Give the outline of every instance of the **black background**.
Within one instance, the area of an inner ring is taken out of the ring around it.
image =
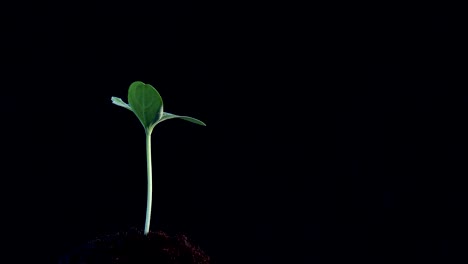
[[[145,132],[134,115],[110,103],[111,95],[126,99],[129,83],[138,80],[152,84],[161,94],[168,112],[196,117],[208,124],[205,128],[177,119],[158,124],[153,134],[154,186],[152,228],[185,233],[212,257],[213,263],[463,263],[467,232],[466,187],[466,133],[467,93],[459,78],[463,68],[461,20],[456,7],[424,6],[310,6],[265,2],[176,1],[156,2],[151,5],[102,4],[98,5],[68,1],[64,4],[21,4],[2,8],[2,88],[1,92],[2,170],[2,219],[5,235],[19,264],[27,260],[50,263],[69,249],[101,235],[144,225],[146,198]]]

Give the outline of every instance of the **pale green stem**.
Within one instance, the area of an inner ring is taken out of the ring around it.
[[[151,149],[151,131],[147,131],[146,136],[146,146],[147,168],[147,206],[146,217],[144,233],[145,235],[149,233],[150,222],[151,218],[152,198],[152,170]]]

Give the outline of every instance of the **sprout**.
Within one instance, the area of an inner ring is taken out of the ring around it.
[[[161,96],[155,88],[149,84],[146,84],[140,81],[136,81],[131,84],[128,91],[128,104],[118,97],[111,97],[112,103],[132,111],[138,118],[145,129],[146,137],[146,148],[147,170],[148,187],[147,190],[147,207],[144,233],[145,235],[149,233],[152,201],[152,174],[151,151],[151,134],[155,126],[159,123],[166,120],[176,118],[182,119],[196,124],[206,126],[206,124],[199,120],[188,116],[181,116],[163,112],[163,102]]]

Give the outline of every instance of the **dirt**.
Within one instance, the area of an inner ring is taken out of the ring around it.
[[[59,264],[125,264],[210,264],[210,258],[197,246],[193,245],[185,235],[178,234],[174,236],[170,236],[163,231],[149,232],[148,235],[144,235],[142,230],[133,228],[128,231],[105,236],[96,239],[89,242],[63,257]]]

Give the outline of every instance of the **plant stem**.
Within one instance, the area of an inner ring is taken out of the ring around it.
[[[151,218],[152,198],[152,169],[151,148],[151,131],[146,131],[146,146],[147,168],[147,207],[145,225],[144,233],[145,235],[149,233],[150,222]]]

